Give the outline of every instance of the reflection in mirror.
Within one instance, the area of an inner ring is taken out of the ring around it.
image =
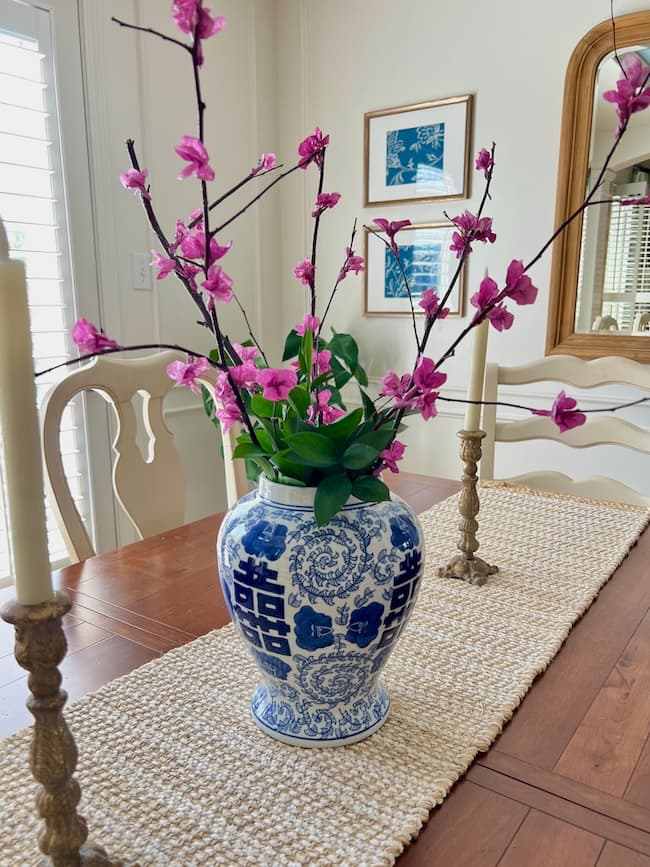
[[[619,201],[632,200],[648,193],[650,177],[650,111],[634,113],[602,186],[595,194],[595,200],[617,199],[614,203],[589,207],[585,219],[570,219],[583,202],[587,182],[595,181],[616,138],[616,107],[602,98],[603,93],[614,88],[621,74],[614,57],[614,31],[611,19],[596,25],[579,41],[570,58],[566,73],[558,170],[555,226],[570,223],[554,242],[551,274],[546,349],[547,354],[567,354],[589,359],[615,354],[650,364],[650,253],[650,206],[618,205]],[[631,52],[640,53],[643,60],[650,60],[650,9],[615,17],[616,45],[619,57]]]
[[[586,208],[583,219],[575,323],[575,332],[601,332],[616,335],[650,332],[650,207],[642,205],[618,204],[647,196],[650,191],[650,115],[646,112],[639,112],[631,117],[626,133],[606,173],[597,199],[614,199],[612,204]],[[611,52],[600,61],[596,75],[588,168],[586,182],[588,190],[599,173],[615,138],[617,118],[612,105],[603,99],[603,92],[616,89],[616,82],[622,75],[615,53]],[[629,46],[618,52],[619,59],[632,51],[648,64],[650,60],[650,46]]]

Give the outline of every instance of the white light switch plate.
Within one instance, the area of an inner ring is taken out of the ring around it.
[[[151,277],[150,254],[141,252],[130,252],[132,284],[132,288],[136,290],[141,290],[150,291],[152,287]]]

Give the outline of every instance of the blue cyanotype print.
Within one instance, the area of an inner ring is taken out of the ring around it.
[[[444,168],[445,126],[443,122],[429,125],[388,131],[386,135],[386,186],[401,186],[428,182],[441,176]]]
[[[407,244],[398,244],[403,268],[409,283],[413,297],[419,297],[429,288],[438,289],[440,285],[440,273],[442,253],[442,238]],[[384,298],[407,298],[408,294],[402,273],[395,257],[390,249],[386,247],[384,262]]]

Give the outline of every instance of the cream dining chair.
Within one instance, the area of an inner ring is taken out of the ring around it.
[[[174,385],[166,373],[166,365],[182,356],[170,351],[135,359],[123,359],[111,355],[101,356],[65,376],[49,390],[42,404],[41,417],[45,478],[50,501],[72,562],[88,558],[95,553],[87,531],[76,507],[65,475],[59,440],[62,416],[69,402],[79,393],[89,390],[97,392],[113,407],[117,420],[117,430],[114,442],[113,485],[116,497],[141,538],[183,523],[186,495],[184,470],[172,436],[163,421],[162,404],[164,398]],[[149,439],[149,454],[145,461],[137,445],[138,422],[132,399],[139,391],[147,395],[142,404],[144,426]]]
[[[163,418],[163,399],[175,385],[166,372],[167,364],[186,357],[173,351],[164,351],[146,357],[126,359],[111,355],[99,356],[88,364],[68,374],[49,390],[42,403],[41,416],[45,482],[56,519],[72,562],[77,562],[95,555],[89,535],[76,507],[65,474],[60,447],[61,420],[67,405],[78,393],[89,390],[99,393],[113,409],[117,420],[117,429],[114,441],[113,484],[115,496],[141,539],[183,524],[185,519],[186,491],[185,474],[181,458]],[[245,492],[239,474],[232,470],[233,436],[223,437],[228,505]],[[148,455],[144,458],[137,443],[138,421],[133,399],[139,392],[142,396],[142,425],[148,438]],[[211,389],[215,383],[208,375],[205,384]]]
[[[486,433],[480,467],[480,479],[485,480],[494,479],[495,442],[510,443],[537,439],[552,440],[574,448],[581,448],[603,444],[622,446],[650,456],[650,432],[628,421],[606,413],[589,415],[585,424],[562,434],[549,417],[529,416],[519,420],[497,421],[497,406],[484,406],[482,426]],[[515,367],[487,364],[485,377],[484,401],[504,400],[519,403],[513,393],[514,387],[528,386],[534,383],[551,381],[578,388],[593,388],[608,384],[624,384],[650,392],[650,365],[641,364],[626,358],[610,356],[587,361],[571,356],[554,355],[532,363]],[[612,478],[597,476],[576,480],[562,473],[547,471],[539,471],[511,477],[509,481],[543,489],[633,504],[650,506],[650,497]],[[500,386],[510,387],[507,396],[501,393]]]

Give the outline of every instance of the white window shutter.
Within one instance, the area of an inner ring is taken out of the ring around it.
[[[0,212],[7,229],[11,257],[25,261],[36,370],[45,368],[71,357],[74,351],[69,335],[74,319],[74,300],[70,248],[67,225],[52,43],[50,13],[44,9],[14,0],[0,0]],[[85,439],[84,417],[80,403],[73,403],[65,414],[61,438],[62,450],[73,493],[83,518],[87,520],[91,512],[89,501],[83,443]],[[4,497],[0,496],[0,586],[11,581],[11,557]],[[65,561],[67,554],[50,509],[47,513],[49,550],[53,565]],[[38,401],[61,372],[37,380]]]

